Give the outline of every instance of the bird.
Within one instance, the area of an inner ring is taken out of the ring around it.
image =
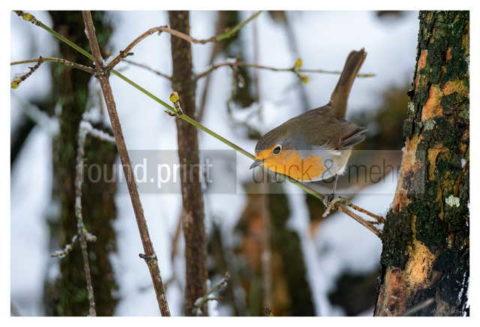
[[[343,70],[327,104],[321,107],[310,110],[291,119],[271,130],[258,140],[255,149],[255,160],[249,169],[262,166],[273,172],[282,174],[301,182],[314,182],[326,180],[334,177],[333,193],[329,195],[331,200],[335,195],[338,177],[343,174],[352,152],[352,148],[365,140],[367,129],[345,120],[345,114],[347,109],[348,99],[355,79],[367,55],[364,48],[360,50],[350,52],[345,62]]]

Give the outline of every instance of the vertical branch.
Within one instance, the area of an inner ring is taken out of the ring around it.
[[[88,254],[87,239],[87,234],[82,215],[82,188],[84,176],[84,171],[85,143],[87,135],[87,131],[80,126],[78,136],[78,142],[76,162],[75,191],[75,214],[77,221],[77,227],[80,238],[80,243],[83,260],[83,264],[86,282],[89,304],[89,316],[96,316],[95,300]]]
[[[140,256],[146,261],[150,272],[160,310],[163,316],[170,316],[170,313],[166,297],[163,283],[161,277],[156,255],[149,234],[148,228],[135,181],[135,178],[126,146],[117,112],[116,107],[108,77],[104,74],[103,67],[103,60],[97,40],[91,14],[89,11],[82,12],[86,33],[94,59],[98,79],[100,83],[109,115],[118,151],[120,156],[130,195],[145,254]]]
[[[269,192],[269,188],[267,183],[266,170],[262,170],[261,198],[262,224],[262,252],[261,256],[262,274],[263,305],[264,313],[267,316],[272,314],[272,264],[271,259],[272,255],[271,250],[271,218],[269,208],[269,200],[268,196]],[[257,20],[253,22],[253,27],[252,31],[253,35],[254,60],[254,64],[258,64],[260,61],[260,52],[259,39],[258,22]],[[262,108],[262,100],[260,90],[260,74],[259,70],[255,70],[253,74],[253,82],[256,92],[257,102],[259,107]],[[260,119],[262,119],[262,115],[260,115]]]
[[[196,128],[179,119],[176,120],[179,158],[181,165],[181,184],[183,205],[185,213],[183,217],[183,230],[185,239],[186,275],[185,312],[188,316],[193,314],[196,300],[206,294],[208,274],[206,264],[207,257],[204,218],[204,206],[201,189],[199,165],[198,137]],[[192,67],[192,59],[191,44],[184,40],[172,37],[171,42],[172,59],[173,65],[172,84],[173,88],[180,96],[182,107],[186,115],[191,117],[195,116],[195,82]],[[187,34],[190,32],[189,13],[185,11],[170,11],[169,16],[171,28]],[[202,314],[208,315],[206,304],[201,307]]]

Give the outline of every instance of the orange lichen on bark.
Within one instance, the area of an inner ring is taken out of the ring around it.
[[[428,54],[428,50],[424,49],[423,51],[422,49],[418,60],[416,75],[415,80],[415,86],[417,87],[419,83],[419,78],[420,80],[421,75],[419,72],[424,68],[426,67],[427,58]]]
[[[420,168],[421,168],[422,164],[419,160],[417,160],[416,154],[418,145],[422,139],[422,137],[418,135],[414,135],[411,139],[407,139],[403,152],[402,163],[397,186],[394,199],[391,206],[393,211],[398,212],[402,208],[406,206],[411,202],[408,198],[408,191],[405,187],[402,182],[407,174],[413,173]]]
[[[453,58],[452,49],[450,46],[447,50],[445,58],[447,62],[448,61],[451,60]]]
[[[432,269],[436,256],[420,241],[414,239],[410,252],[409,258],[404,270],[396,267],[387,267],[385,275],[385,279],[378,298],[376,311],[376,315],[385,316],[400,316],[406,313],[407,307],[407,302],[411,295],[419,289],[425,288],[431,283]]]
[[[422,109],[422,115],[421,120],[424,121],[429,120],[442,115],[443,113],[443,109],[441,106],[440,102],[443,95],[442,91],[438,85],[432,85],[429,90],[429,96]]]
[[[420,241],[414,240],[410,250],[410,254],[409,259],[406,265],[405,272],[406,279],[410,288],[414,288],[423,287],[421,288],[427,287],[429,283],[429,279],[436,256],[429,250],[427,246]]]
[[[448,95],[452,94],[456,92],[460,94],[460,95],[467,96],[469,92],[467,87],[465,85],[463,80],[451,80],[444,84],[444,85],[442,90],[444,95]]]
[[[428,54],[428,50],[426,49],[422,49],[424,50],[421,50],[420,56],[418,60],[417,72],[426,67],[426,63]]]

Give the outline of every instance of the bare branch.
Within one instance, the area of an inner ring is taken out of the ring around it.
[[[88,254],[87,237],[87,231],[83,221],[82,208],[82,190],[84,175],[84,171],[85,143],[87,135],[87,131],[80,126],[78,134],[78,140],[76,162],[75,187],[75,214],[77,221],[77,227],[83,260],[89,304],[89,316],[96,316],[94,293]]]
[[[361,217],[348,209],[345,205],[341,204],[337,205],[339,211],[340,211],[346,214],[358,222],[372,232],[378,237],[381,238],[381,231],[375,227],[373,223],[365,220]]]
[[[172,77],[159,71],[154,69],[147,65],[139,63],[129,60],[126,59],[122,61],[125,62],[131,65],[139,67],[151,72],[157,75],[167,79],[171,81]]]
[[[40,66],[43,62],[42,58],[40,57],[36,64],[34,66],[30,67],[28,72],[17,77],[11,82],[11,88],[18,88],[18,86],[35,72]]]
[[[233,69],[235,67],[243,67],[254,68],[263,70],[267,70],[277,72],[289,72],[297,74],[300,77],[302,73],[310,73],[327,74],[340,75],[342,71],[334,71],[318,69],[304,69],[293,66],[289,68],[279,68],[262,65],[250,63],[234,61],[227,61],[213,65],[205,71],[200,73],[195,76],[197,80],[202,78],[206,76],[215,70],[222,67],[229,67]],[[376,75],[369,73],[367,74],[358,74],[357,77],[373,77]]]
[[[80,232],[73,236],[71,242],[67,244],[66,244],[62,250],[58,250],[51,254],[51,257],[63,259],[65,257],[72,251],[74,247],[78,242],[80,238]],[[96,236],[92,234],[85,230],[85,234],[87,242],[95,242],[96,240]]]
[[[37,59],[33,59],[18,61],[11,62],[10,65],[15,65],[31,63],[40,63],[49,61],[50,62],[55,62],[63,65],[67,67],[82,70],[88,73],[93,75],[96,71],[91,67],[90,67],[69,61],[65,59],[52,57],[40,57]]]
[[[203,296],[197,299],[194,304],[194,314],[198,316],[202,315],[202,307],[209,301],[216,300],[217,302],[220,298],[217,296],[211,296],[214,292],[219,292],[225,288],[226,288],[230,279],[230,275],[227,271],[222,279],[222,280],[215,285]]]
[[[230,30],[222,34],[205,39],[197,39],[189,35],[179,31],[172,29],[168,26],[160,26],[152,28],[143,33],[135,39],[125,48],[106,66],[106,70],[109,71],[112,69],[127,56],[130,55],[133,48],[142,41],[149,36],[156,33],[166,32],[173,36],[177,37],[191,43],[198,44],[202,44],[221,41],[230,37],[240,30],[241,28],[254,19],[262,12],[258,11],[246,20],[240,23],[234,27]]]
[[[170,312],[155,252],[149,234],[147,223],[144,214],[128,152],[125,142],[114,99],[110,83],[108,78],[105,74],[103,64],[103,60],[95,33],[92,17],[89,11],[82,12],[87,37],[89,41],[95,63],[96,71],[96,75],[100,83],[109,115],[118,150],[122,163],[136,219],[145,253],[143,256],[149,260],[145,260],[149,269],[158,302],[159,308],[163,316],[170,316]]]

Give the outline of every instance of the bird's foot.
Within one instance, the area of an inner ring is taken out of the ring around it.
[[[326,195],[323,200],[323,202],[326,208],[327,207],[328,207],[333,200],[334,200],[336,196],[335,193],[331,193],[331,194]]]
[[[323,217],[324,217],[328,216],[333,209],[335,209],[336,204],[344,200],[342,197],[338,196],[337,196],[333,193],[325,197],[323,201],[326,208],[324,212]]]

